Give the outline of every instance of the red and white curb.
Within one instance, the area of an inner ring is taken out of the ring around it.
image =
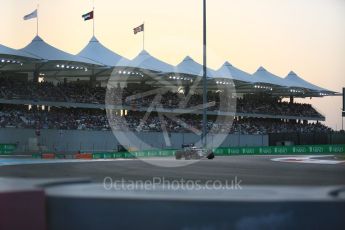
[[[289,157],[275,158],[270,160],[278,162],[294,163],[298,163],[315,164],[326,164],[331,165],[340,164],[344,164],[345,162],[345,161],[337,160],[332,160],[314,159],[315,158],[330,157],[330,155],[325,155],[321,156],[303,156],[293,157]]]

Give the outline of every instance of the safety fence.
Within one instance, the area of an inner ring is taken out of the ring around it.
[[[260,147],[242,147],[220,148],[212,149],[216,156],[222,156],[245,155],[286,155],[325,154],[345,154],[345,145],[306,145],[304,146],[282,146]],[[80,159],[115,159],[119,158],[126,159],[138,158],[151,157],[171,157],[175,155],[176,150],[172,149],[167,150],[149,150],[145,151],[125,152],[106,152],[84,153],[68,154],[70,155],[62,154],[47,153],[39,154],[32,154],[32,158],[37,158],[50,159],[54,158],[61,159],[69,158]]]
[[[277,143],[288,142],[293,143],[293,145],[333,145],[344,144],[345,142],[345,133],[343,132],[320,133],[313,132],[315,133],[273,133],[269,134],[269,142],[268,146],[273,146],[280,145]]]

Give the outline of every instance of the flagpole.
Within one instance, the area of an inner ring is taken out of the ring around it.
[[[145,50],[145,29],[146,31],[145,26],[145,20],[143,23],[144,28],[143,29],[143,50]]]
[[[39,4],[37,4],[37,10],[36,25],[36,34],[38,37],[39,29],[39,11],[38,13],[39,9]]]
[[[93,5],[93,35],[94,37],[95,35],[95,10],[94,9],[95,9]]]
[[[92,18],[93,22],[93,36],[95,36],[95,11],[94,2],[96,1],[93,0],[93,20]]]

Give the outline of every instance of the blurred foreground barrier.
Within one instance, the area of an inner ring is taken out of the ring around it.
[[[44,190],[40,188],[35,188],[27,184],[26,180],[20,181],[10,181],[13,179],[0,178],[0,230],[27,230],[31,229],[38,230],[46,230],[46,199]]]
[[[224,190],[210,189],[197,189],[193,190],[174,187],[170,188],[157,185],[149,188],[123,184],[115,189],[107,188],[102,184],[92,184],[70,184],[46,188],[48,224],[48,230],[74,230],[78,229],[87,230],[100,229],[104,230],[123,229],[231,229],[287,229],[344,229],[345,223],[344,213],[345,209],[344,195],[332,196],[334,192],[341,191],[341,187],[334,187],[254,186],[247,186],[242,189]]]

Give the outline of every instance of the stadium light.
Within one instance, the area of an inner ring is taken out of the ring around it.
[[[22,65],[23,63],[19,61],[11,59],[1,59],[1,63],[7,63],[14,64],[18,64]]]

